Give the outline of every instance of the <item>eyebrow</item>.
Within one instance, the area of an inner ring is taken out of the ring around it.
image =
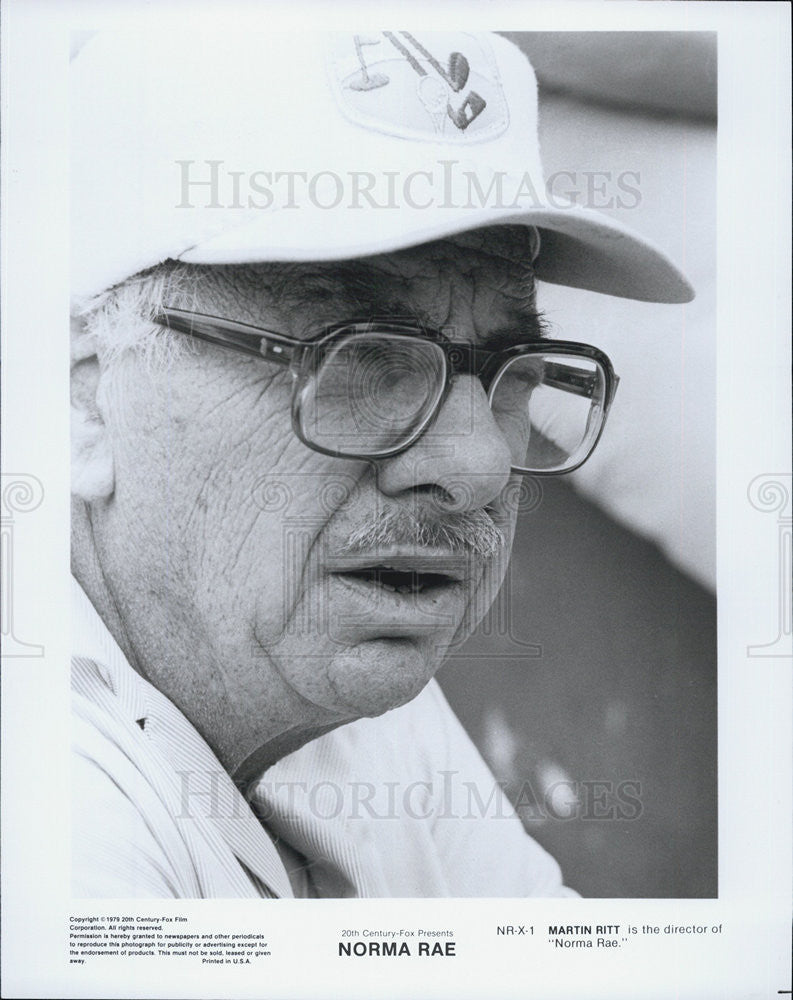
[[[502,350],[525,343],[532,343],[542,340],[546,335],[546,326],[542,313],[536,310],[516,309],[513,313],[515,320],[514,325],[499,327],[488,332],[484,340],[483,346],[490,350]]]
[[[295,273],[290,290],[294,305],[308,306],[321,304],[339,309],[349,315],[337,315],[337,320],[371,318],[409,321],[426,328],[439,329],[427,311],[392,289],[378,287],[378,276],[372,269],[356,262],[345,262],[339,265]],[[546,328],[542,315],[530,303],[531,296],[525,294],[523,304],[513,304],[507,308],[508,322],[486,332],[478,341],[480,348],[488,350],[502,350],[519,344],[536,342],[545,336]]]
[[[535,309],[516,307],[510,310],[510,315],[514,322],[487,331],[478,341],[478,345],[481,349],[496,351],[526,343],[532,343],[543,339],[546,332],[542,314]],[[408,303],[397,297],[383,297],[373,294],[366,302],[357,304],[363,308],[363,313],[375,318],[406,319],[415,322],[420,326],[431,329],[439,329],[427,312],[417,305]]]

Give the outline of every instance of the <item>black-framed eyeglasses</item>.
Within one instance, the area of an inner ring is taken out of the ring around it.
[[[357,459],[384,459],[406,450],[431,428],[457,375],[473,375],[481,381],[494,418],[509,445],[513,472],[546,475],[566,473],[580,466],[591,455],[601,435],[619,381],[606,354],[590,345],[561,341],[534,341],[494,351],[450,340],[442,332],[400,319],[352,320],[328,326],[316,337],[300,341],[275,331],[196,312],[164,307],[154,317],[155,323],[211,343],[289,367],[293,378],[291,415],[294,432],[310,449],[332,456]]]

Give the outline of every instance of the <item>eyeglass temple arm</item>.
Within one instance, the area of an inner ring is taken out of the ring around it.
[[[163,307],[153,317],[154,322],[173,331],[192,336],[198,339],[287,366],[291,363],[296,349],[302,344],[282,335],[247,324],[227,320],[170,307]]]
[[[543,380],[545,384],[573,394],[590,398],[594,395],[598,380],[597,376],[587,369],[576,369],[567,364],[561,365],[546,361]],[[619,381],[618,376],[614,375],[611,395],[612,399]]]

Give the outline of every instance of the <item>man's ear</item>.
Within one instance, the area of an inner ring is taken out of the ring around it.
[[[114,489],[114,463],[109,433],[98,402],[101,374],[94,337],[87,332],[82,318],[73,316],[71,322],[71,467],[72,493],[85,501],[91,501],[110,498]]]

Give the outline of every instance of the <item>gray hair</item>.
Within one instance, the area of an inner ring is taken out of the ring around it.
[[[131,351],[137,352],[152,375],[167,370],[171,363],[185,352],[198,350],[198,344],[190,338],[175,336],[166,328],[154,322],[153,316],[165,305],[195,311],[206,311],[212,290],[224,289],[226,297],[236,287],[256,287],[269,295],[275,303],[297,304],[308,300],[311,274],[303,265],[280,263],[224,265],[198,265],[168,260],[149,269],[136,274],[91,299],[75,303],[72,311],[83,320],[86,333],[91,336],[106,369],[112,371],[121,357]],[[253,318],[240,315],[235,317],[243,321]]]
[[[75,303],[73,313],[84,321],[86,333],[92,337],[105,367],[110,371],[125,353],[132,351],[138,352],[153,372],[166,369],[174,358],[190,348],[189,338],[173,337],[168,330],[155,323],[152,318],[164,305],[177,303],[188,309],[196,300],[202,269],[174,261],[167,261],[133,276],[88,300]]]

